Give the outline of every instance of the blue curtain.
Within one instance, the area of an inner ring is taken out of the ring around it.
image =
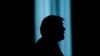
[[[71,39],[72,41],[71,32],[71,16],[70,18],[71,14],[71,13],[70,9],[71,11],[70,5],[71,7],[70,2],[72,1],[68,0],[35,0],[35,42],[39,40],[38,39],[41,37],[40,30],[40,25],[43,19],[44,18],[49,15],[58,15],[64,18],[64,26],[66,29],[64,36],[65,36],[65,39],[60,42],[59,44],[62,51],[64,55],[65,56],[72,56],[72,45],[71,41],[72,43]]]

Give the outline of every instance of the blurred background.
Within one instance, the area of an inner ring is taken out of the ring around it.
[[[33,50],[34,40],[35,38],[35,43],[41,36],[39,30],[40,24],[44,17],[45,17],[52,14],[54,15],[58,15],[64,18],[64,25],[66,29],[65,35],[65,39],[59,43],[60,47],[61,48],[64,55],[71,56],[71,55],[74,56],[100,56],[99,52],[96,50],[99,50],[100,46],[99,45],[99,38],[100,34],[98,33],[100,28],[99,27],[100,24],[99,23],[100,20],[98,19],[100,16],[98,14],[100,10],[99,7],[99,0],[98,1],[80,0],[12,0],[14,1],[6,0],[8,1],[2,0],[1,3],[2,3],[1,10],[1,29],[1,35],[0,37],[2,41],[1,42],[1,46],[0,44],[1,50],[1,54],[6,55],[6,54],[12,56],[10,55],[14,56],[14,54],[16,55],[20,55],[33,56],[34,54]],[[37,31],[34,31],[35,30]]]

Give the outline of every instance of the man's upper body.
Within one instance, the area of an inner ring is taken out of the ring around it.
[[[35,45],[34,48],[35,52],[35,56],[63,56],[63,55],[58,45],[58,42],[64,39],[64,33],[65,27],[64,29],[62,21],[64,19],[58,16],[54,16],[52,15],[50,16],[49,16],[45,18],[44,19],[42,22],[41,26],[40,27],[40,31],[42,36]]]
[[[35,44],[35,55],[38,56],[63,56],[63,55],[57,43],[52,43],[52,41],[42,38]]]

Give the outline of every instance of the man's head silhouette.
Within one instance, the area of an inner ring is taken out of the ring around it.
[[[64,32],[65,28],[63,26],[63,21],[62,23],[63,19],[63,18],[59,16],[49,15],[51,16],[48,16],[45,18],[43,20],[40,27],[40,31],[43,38],[47,38],[53,41],[56,41],[57,42],[63,39],[64,39]]]

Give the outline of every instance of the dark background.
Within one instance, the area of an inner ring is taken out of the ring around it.
[[[2,42],[1,46],[1,50],[2,48],[1,53],[3,55],[9,55],[16,56],[14,55],[20,56],[18,55],[25,56],[23,55],[28,56],[32,56],[30,55],[34,56],[33,47],[32,49],[34,42],[34,22],[33,18],[34,20],[33,12],[34,14],[33,4],[33,0],[22,0],[24,1],[20,0],[13,0],[11,1],[2,1],[2,5],[1,10],[2,8],[1,13],[2,11],[1,15],[2,13],[1,18],[2,16],[1,20],[2,19],[1,23],[2,21],[1,25],[2,24],[1,28],[2,28],[1,30],[3,34],[1,34],[1,44]]]
[[[1,20],[3,19],[3,21],[1,21],[1,28],[2,28],[1,31],[3,34],[0,35],[2,36],[1,43],[2,48],[1,46],[2,51],[1,49],[1,51],[5,54],[2,55],[8,54],[6,55],[20,55],[35,56],[32,54],[34,54],[32,46],[34,46],[34,37],[33,39],[34,35],[34,5],[33,0],[29,0],[25,1],[27,0],[20,1],[22,0],[17,1],[19,0],[15,0],[13,1],[3,1],[2,7],[1,8],[2,10],[1,11],[2,13],[1,18],[2,16]],[[71,0],[72,2],[71,1],[72,8],[71,6],[72,10],[72,37],[73,43],[72,41],[73,47],[73,56],[88,56],[92,55],[97,56],[98,53],[95,51],[98,50],[97,45],[99,45],[99,40],[96,38],[99,38],[99,36],[97,32],[98,31],[99,33],[99,27],[98,29],[99,24],[98,19],[99,19],[97,13],[99,13],[97,9],[99,7],[97,2],[93,1],[79,0]]]
[[[96,1],[88,0],[89,1],[85,0],[72,0],[72,5],[71,3],[72,7],[72,29],[73,33],[72,31],[73,36],[72,34],[73,38],[73,43],[72,41],[73,45],[73,55],[76,56],[89,56],[93,55],[96,56],[100,55],[99,52],[100,49],[98,48],[100,47],[99,44],[99,9],[100,11],[98,1],[94,0]]]

